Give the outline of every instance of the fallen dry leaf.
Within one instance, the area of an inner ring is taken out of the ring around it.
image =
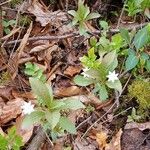
[[[121,150],[121,140],[122,130],[121,128],[115,136],[113,136],[113,137],[109,144],[106,145],[105,150]]]
[[[129,123],[127,123],[124,128],[125,129],[132,129],[137,128],[142,131],[146,129],[150,129],[150,122],[143,123],[131,122]]]
[[[12,79],[15,79],[16,76],[18,71],[19,60],[27,43],[29,37],[31,32],[33,23],[31,22],[29,27],[20,44],[16,51],[10,58],[8,62],[8,67],[7,69],[9,73],[10,74]]]
[[[5,100],[11,100],[13,98],[12,93],[12,89],[14,88],[7,86],[0,86],[0,97],[2,97],[4,101]]]
[[[65,75],[68,75],[72,77],[73,76],[81,71],[82,67],[80,66],[69,66],[64,72]]]
[[[79,87],[75,86],[69,86],[71,87],[66,87],[58,88],[54,90],[54,94],[58,97],[68,97],[81,94],[82,92],[82,91]]]
[[[15,118],[20,114],[22,113],[22,111],[21,107],[24,101],[23,99],[19,98],[15,99],[11,101],[8,101],[6,105],[5,105],[1,108],[0,109],[0,114],[1,112],[0,117],[0,123],[1,125],[6,123]]]
[[[24,144],[28,142],[28,141],[31,137],[33,133],[33,130],[34,126],[30,126],[29,128],[23,129],[22,128],[22,124],[24,117],[23,116],[19,116],[16,120],[16,121],[15,125],[17,130],[17,134],[21,136],[23,140],[23,142]]]
[[[150,138],[149,133],[145,134],[137,128],[132,128],[134,129],[128,129],[123,131],[121,139],[121,150],[150,150],[149,140],[148,139]]]
[[[107,145],[107,141],[106,143],[107,137],[108,137],[106,132],[102,131],[96,134],[96,140],[99,146],[99,148],[103,150]]]
[[[30,5],[27,10],[32,14],[35,16],[36,16],[36,21],[40,23],[42,25],[40,26],[45,26],[49,23],[51,23],[53,25],[55,24],[56,20],[64,21],[68,19],[67,18],[66,13],[62,12],[63,11],[58,11],[50,12],[46,6],[42,4],[37,1],[33,1],[33,0],[32,1]]]
[[[73,150],[96,150],[97,148],[97,144],[95,143],[96,142],[91,139],[90,138],[84,139],[81,140],[80,137],[77,137],[73,143]]]

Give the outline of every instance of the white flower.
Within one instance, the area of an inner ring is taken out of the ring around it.
[[[118,73],[115,73],[115,71],[111,72],[109,70],[109,74],[107,75],[108,81],[110,81],[115,82],[113,81],[118,80]]]
[[[86,72],[90,69],[86,67],[82,70],[84,71],[81,73],[86,79],[86,77],[90,77]]]
[[[23,111],[23,113],[24,115],[29,114],[31,114],[34,110],[34,105],[31,104],[31,102],[26,103],[28,102],[24,102],[24,103],[21,107]]]

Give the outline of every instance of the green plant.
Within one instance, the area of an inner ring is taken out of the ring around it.
[[[115,50],[109,52],[105,51],[104,50],[101,54],[99,51],[99,58],[95,55],[94,48],[93,46],[88,52],[88,56],[84,56],[80,59],[84,68],[82,75],[79,75],[75,76],[74,81],[77,85],[82,86],[88,86],[92,84],[94,85],[94,87],[93,92],[99,95],[101,101],[102,100],[106,100],[108,97],[108,93],[107,88],[109,88],[117,90],[120,92],[121,92],[122,88],[121,82],[119,80],[117,76],[119,75],[115,73],[114,69],[117,67],[118,63],[117,58],[117,54]],[[107,79],[108,77],[108,81]]]
[[[8,83],[11,79],[10,74],[9,75],[8,71],[5,71],[1,73],[0,78],[0,85],[4,85]]]
[[[25,65],[25,71],[24,71],[26,75],[36,78],[44,82],[46,81],[46,77],[43,73],[43,71],[40,67],[39,69],[39,66],[30,62],[27,62]]]
[[[111,39],[111,40],[107,38],[107,34],[109,30],[109,26],[107,22],[105,21],[101,21],[99,22],[101,29],[101,36],[98,41],[95,37],[90,38],[90,46],[93,47],[94,47],[95,51],[99,53],[101,54],[99,55],[105,54],[105,53],[110,51],[113,50],[117,50],[115,51],[119,52],[121,48],[125,46],[126,44],[123,39],[120,33],[118,33],[112,36]]]
[[[145,12],[145,14],[148,18],[149,17],[149,13],[148,15],[145,10],[146,8],[150,8],[150,1],[148,0],[127,0],[127,3],[125,5],[125,9],[128,13],[129,16],[133,16],[137,14],[138,13]]]
[[[23,127],[26,128],[31,125],[37,123],[41,125],[45,131],[50,130],[52,138],[55,139],[58,135],[62,135],[63,134],[65,130],[70,133],[74,134],[76,133],[76,129],[74,124],[66,117],[66,114],[69,109],[75,110],[80,108],[84,108],[84,105],[78,100],[71,98],[67,98],[56,100],[58,99],[54,99],[52,91],[52,89],[47,83],[43,83],[43,82],[36,78],[30,77],[29,79],[32,90],[36,97],[37,97],[38,105],[32,113],[26,116],[23,122]]]
[[[142,118],[141,117],[139,114],[138,116],[136,110],[133,106],[132,110],[131,115],[128,116],[127,122],[131,122],[138,121]]]
[[[22,0],[11,0],[10,3],[11,7],[13,7],[13,8],[17,5],[22,3],[24,1]]]
[[[2,26],[3,24],[5,34],[9,34],[11,30],[10,30],[15,24],[16,22],[17,21],[13,19],[11,20],[5,18],[5,11],[3,11],[2,14]]]
[[[97,13],[90,13],[90,10],[88,6],[86,5],[84,5],[84,1],[80,0],[78,2],[78,9],[77,11],[73,10],[68,11],[68,13],[74,17],[71,24],[74,26],[77,25],[79,25],[79,33],[82,35],[86,35],[87,30],[86,23],[87,21],[95,18],[99,18],[101,16]]]
[[[146,46],[150,43],[150,24],[149,24],[137,32],[133,37],[133,35],[131,36],[129,32],[125,29],[121,29],[120,31],[122,38],[126,41],[128,49],[127,54],[127,58],[125,62],[125,70],[127,71],[131,70],[136,67],[139,68],[143,73],[143,69],[146,69],[149,73],[150,71],[150,58],[148,54],[144,50]]]
[[[138,104],[139,104],[139,108],[142,109],[146,109],[150,108],[150,104],[149,100],[150,96],[150,82],[147,80],[135,80],[130,86],[129,84],[129,89],[128,87],[130,97],[135,98]]]
[[[26,26],[30,25],[31,21],[32,20],[28,17],[30,16],[25,15],[21,15],[19,16],[18,25],[22,27],[22,26]]]
[[[133,81],[133,83],[132,84],[128,86],[129,95],[132,99],[134,98],[138,104],[137,112],[137,116],[138,115],[141,117],[140,120],[142,119],[146,119],[144,118],[149,117],[149,112],[150,104],[149,100],[150,96],[150,84],[149,80],[140,80],[142,79],[138,80],[140,79]]]
[[[20,147],[24,145],[23,144],[21,136],[17,135],[16,133],[16,129],[17,128],[13,127],[9,129],[8,134],[4,135],[1,135],[0,133],[0,150],[20,150]]]

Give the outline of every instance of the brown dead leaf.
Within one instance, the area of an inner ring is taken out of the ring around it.
[[[16,91],[17,90],[13,90],[12,93],[12,94],[14,97],[15,98],[21,98],[30,99],[30,100],[35,98],[34,94],[32,93],[34,92],[22,92],[24,93],[20,92]]]
[[[80,66],[69,66],[64,72],[65,75],[68,75],[72,77],[73,76],[81,71],[82,67]]]
[[[98,144],[100,149],[104,149],[107,145],[107,141],[106,143],[107,137],[108,137],[106,132],[102,131],[96,134],[96,140]]]
[[[12,93],[12,89],[14,88],[7,86],[0,86],[0,97],[2,97],[4,101],[9,100],[13,98]]]
[[[50,47],[49,43],[48,45],[44,44],[45,45],[39,45],[31,49],[30,54],[37,52],[39,52],[45,50]]]
[[[24,101],[22,100],[24,99],[18,98],[17,99],[10,101],[8,101],[6,105],[5,105],[1,108],[0,109],[0,114],[1,112],[0,117],[0,123],[1,125],[6,123],[15,118],[20,114],[22,113],[22,111],[21,107]]]
[[[97,147],[97,143],[95,143],[95,141],[89,138],[85,139],[82,139],[81,141],[80,137],[77,137],[73,143],[73,150],[95,150],[99,147]]]
[[[130,129],[124,130],[123,134],[122,132],[121,143],[121,150],[150,150],[150,146],[149,141],[148,139],[150,138],[149,133],[146,134],[142,133],[142,131],[137,128],[132,128],[134,129]]]
[[[121,140],[122,130],[121,128],[115,136],[113,136],[113,137],[109,144],[106,145],[105,150],[121,150]]]
[[[71,87],[66,87],[58,88],[54,90],[54,94],[58,97],[68,97],[81,94],[82,92],[82,91],[79,87],[75,86],[69,86]]]
[[[31,4],[30,5],[27,10],[32,14],[35,16],[36,16],[36,21],[40,23],[42,25],[40,26],[45,26],[49,23],[51,23],[53,25],[55,24],[56,20],[64,21],[67,20],[66,13],[62,12],[63,11],[58,11],[50,12],[46,6],[42,4],[37,1],[32,0]]]
[[[143,123],[131,122],[126,124],[124,129],[132,129],[137,128],[142,131],[146,129],[150,129],[150,122]]]
[[[24,117],[23,116],[19,116],[16,120],[16,124],[15,125],[17,130],[17,134],[21,136],[23,140],[23,142],[24,144],[28,142],[28,141],[31,137],[33,133],[33,130],[34,126],[30,126],[29,128],[23,129],[22,128],[22,124]]]
[[[8,69],[7,67],[9,74],[10,74],[12,79],[14,79],[16,77],[18,70],[19,60],[27,43],[28,39],[30,35],[30,33],[32,29],[32,23],[33,25],[32,21],[28,29],[21,42],[15,53],[11,56],[8,62]]]

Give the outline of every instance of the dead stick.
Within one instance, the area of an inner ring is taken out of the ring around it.
[[[80,36],[79,33],[70,33],[70,34],[54,36],[43,36],[31,37],[27,40],[29,41],[44,40],[57,40],[69,38],[73,37]],[[148,24],[148,22],[144,22],[146,23],[135,25],[130,25],[127,29],[127,30],[131,30],[135,28],[136,29],[141,28]],[[6,43],[5,45],[10,45],[15,43],[19,43],[23,40],[21,39],[17,40],[15,40],[7,42]],[[119,32],[119,29],[110,29],[109,32],[111,33],[115,33]],[[91,34],[100,34],[101,32],[100,30],[96,30],[96,31],[91,33],[89,32]]]

